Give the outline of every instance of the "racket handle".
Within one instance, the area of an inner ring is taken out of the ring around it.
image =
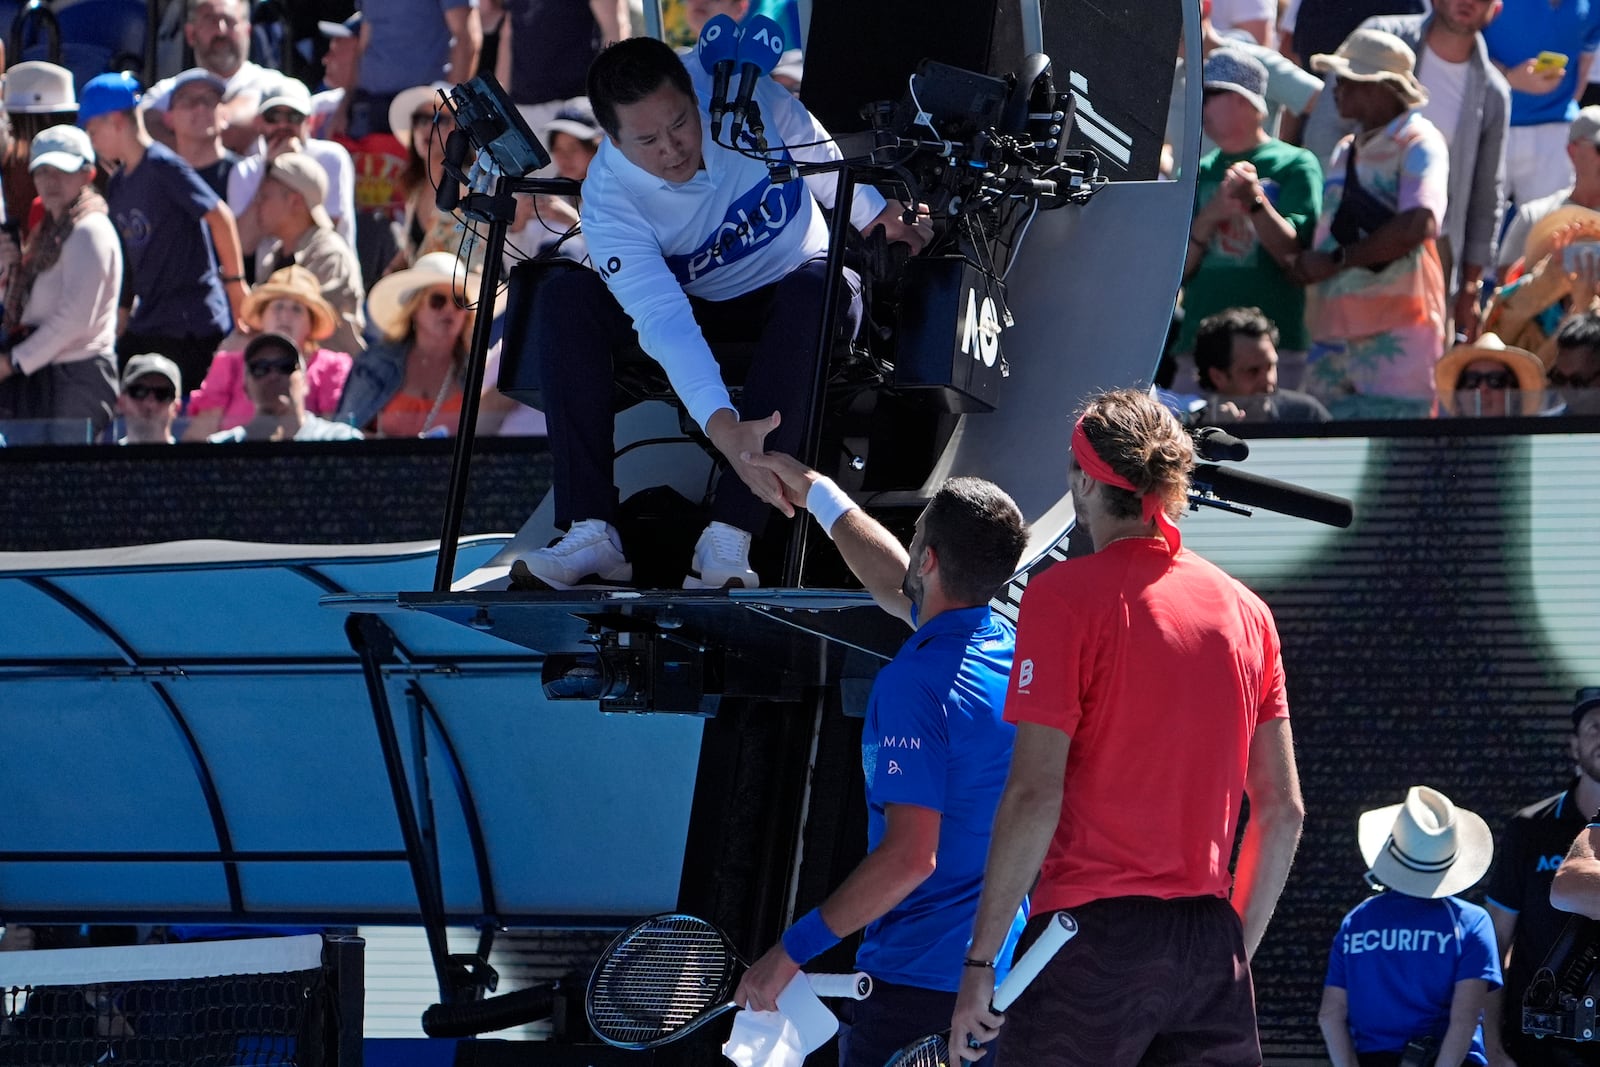
[[[846,974],[807,973],[806,977],[814,993],[822,998],[864,1000],[872,993],[873,983],[872,977],[864,972]]]
[[[1078,932],[1078,923],[1067,911],[1058,911],[1039,937],[1020,958],[1015,961],[1011,970],[995,991],[992,1001],[994,1011],[1003,1012],[1015,1001],[1037,975],[1053,958],[1063,945]]]

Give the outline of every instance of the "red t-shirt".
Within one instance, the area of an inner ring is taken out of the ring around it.
[[[1060,563],[1029,584],[1021,604],[1015,659],[1004,718],[1057,728],[1071,736],[1061,814],[1033,900],[1035,914],[1116,896],[1229,896],[1229,863],[1238,822],[1251,740],[1258,723],[1288,715],[1279,639],[1269,610],[1254,594],[1214,565],[1185,549],[1170,557],[1162,541],[1134,539],[1114,542],[1095,554]]]

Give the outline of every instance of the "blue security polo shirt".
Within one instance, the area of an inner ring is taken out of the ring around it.
[[[908,804],[939,811],[942,816],[936,870],[894,909],[866,927],[856,966],[883,981],[945,991],[957,990],[980,892],[994,816],[1008,773],[1015,727],[1003,721],[1002,712],[1016,644],[1014,626],[984,606],[942,612],[911,636],[893,660],[880,671],[872,689],[863,733],[862,752],[868,810],[868,847],[875,850],[884,837],[888,804]]]
[[[1557,0],[1553,3],[1521,3],[1503,12],[1481,32],[1492,60],[1503,67],[1514,67],[1547,50],[1568,55],[1567,71],[1556,89],[1548,94],[1534,95],[1511,91],[1510,126],[1522,126],[1571,121],[1575,117],[1578,68],[1581,55],[1594,53],[1600,46],[1600,0]]]
[[[1347,990],[1349,1028],[1357,1053],[1401,1051],[1410,1039],[1430,1035],[1441,1038],[1448,1028],[1455,983],[1469,979],[1483,979],[1491,992],[1501,987],[1501,974],[1493,926],[1485,909],[1454,897],[1421,900],[1388,890],[1370,898],[1346,915],[1332,946],[1325,985]],[[1474,1034],[1466,1063],[1486,1064],[1481,1024]]]

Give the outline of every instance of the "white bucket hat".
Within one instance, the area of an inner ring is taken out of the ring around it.
[[[1397,893],[1420,898],[1440,898],[1464,891],[1479,881],[1490,866],[1493,853],[1493,838],[1487,823],[1477,814],[1453,804],[1444,794],[1425,786],[1411,786],[1403,803],[1367,811],[1359,817],[1358,834],[1360,849],[1373,879]]]

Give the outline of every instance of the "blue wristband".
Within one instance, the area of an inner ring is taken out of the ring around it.
[[[841,940],[825,923],[818,909],[814,908],[794,923],[783,935],[782,942],[786,953],[798,964],[803,965],[816,956],[838,944]]]

